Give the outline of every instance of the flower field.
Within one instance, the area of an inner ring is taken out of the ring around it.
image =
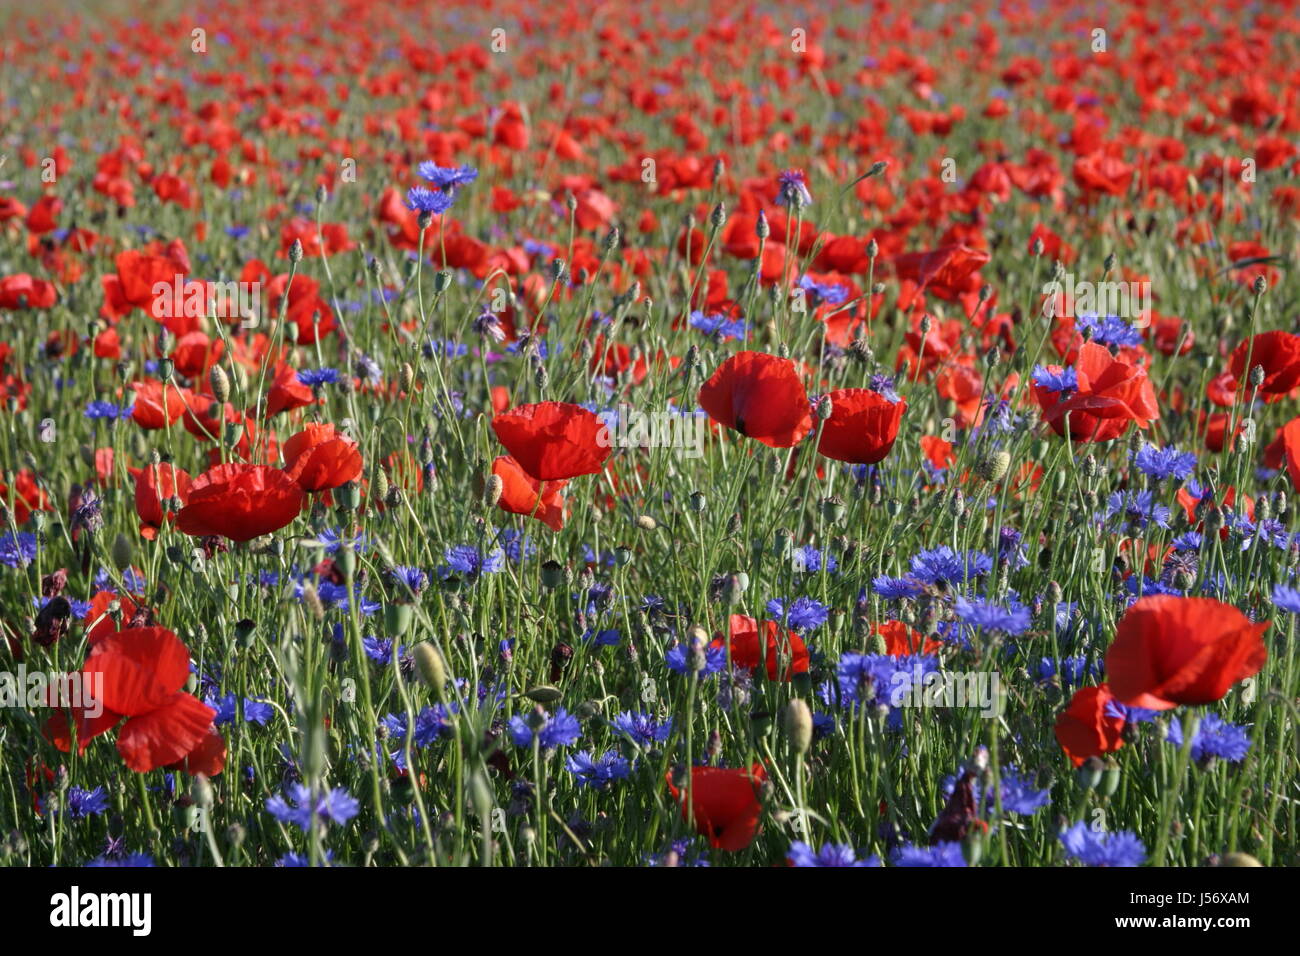
[[[13,5],[0,53],[0,864],[30,867],[779,866],[980,867],[1293,866],[1300,851],[1300,520],[1300,288],[1294,275],[1300,214],[1300,11],[1282,1],[1180,8],[1153,3],[780,4],[690,3],[156,2],[102,0],[52,15]]]

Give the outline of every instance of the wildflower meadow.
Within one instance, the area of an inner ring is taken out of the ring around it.
[[[0,69],[0,864],[16,867],[983,867],[1281,867],[1300,854],[1300,579],[1300,290],[1294,271],[1300,215],[1300,11],[1288,2],[685,3],[97,0],[48,8],[6,4]]]

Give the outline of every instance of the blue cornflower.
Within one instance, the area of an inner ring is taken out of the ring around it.
[[[1088,866],[1109,867],[1137,867],[1146,860],[1146,848],[1136,834],[1126,830],[1110,832],[1095,830],[1082,820],[1060,834],[1060,838],[1068,855]]]
[[[721,341],[726,341],[730,339],[743,339],[746,333],[746,322],[742,319],[730,318],[722,314],[705,315],[702,311],[697,310],[691,313],[690,322],[691,326],[709,336],[715,336]]]
[[[854,848],[848,844],[825,843],[819,850],[815,851],[808,845],[802,842],[794,842],[787,855],[788,862],[795,867],[875,867],[882,866],[879,858],[873,855],[863,860],[858,860]]]
[[[470,545],[455,545],[447,548],[444,552],[444,560],[448,563],[439,571],[448,571],[441,576],[446,577],[453,571],[474,578],[483,573],[496,573],[502,570],[504,562],[504,552],[498,547],[485,554],[480,549]]]
[[[651,713],[624,711],[611,721],[612,726],[642,748],[648,749],[667,740],[672,731],[673,721],[670,716],[659,722]]]
[[[1207,714],[1199,723],[1191,750],[1191,757],[1197,761],[1212,757],[1236,763],[1243,761],[1252,743],[1245,728],[1228,723],[1216,714]],[[1180,720],[1176,717],[1171,720],[1165,741],[1179,747],[1183,745],[1184,739]]]
[[[1051,392],[1066,392],[1075,390],[1078,386],[1077,373],[1073,367],[1067,367],[1059,371],[1055,371],[1043,366],[1036,366],[1032,373],[1032,379],[1035,384]]]
[[[891,402],[896,404],[902,400],[896,390],[894,377],[884,374],[873,374],[869,381],[867,387]]]
[[[779,191],[774,203],[779,206],[789,206],[797,209],[811,205],[813,200],[806,184],[805,174],[800,170],[787,170],[779,174],[778,179]]]
[[[797,599],[786,608],[784,599],[772,599],[767,602],[766,609],[769,615],[778,621],[788,613],[787,621],[790,628],[803,633],[811,632],[825,623],[829,616],[829,608],[812,598],[804,596]]]
[[[1300,590],[1284,584],[1279,584],[1274,587],[1271,597],[1272,603],[1279,609],[1292,614],[1300,614]]]
[[[38,544],[35,534],[28,532],[6,532],[0,539],[0,563],[12,568],[26,567],[35,559],[38,551]]]
[[[973,549],[960,554],[946,545],[933,550],[923,551],[911,559],[910,568],[912,576],[925,584],[956,584],[988,574],[992,570],[993,562],[989,556]]]
[[[939,673],[938,659],[932,656],[847,653],[842,656],[837,667],[837,683],[841,705],[849,706],[859,704],[891,704],[896,694],[901,698],[906,696],[914,686],[920,694],[929,673]]]
[[[389,574],[394,584],[396,597],[400,600],[409,597],[408,590],[411,594],[418,595],[428,586],[428,574],[418,567],[400,566],[395,566],[390,569]]]
[[[325,823],[345,824],[358,814],[360,807],[359,802],[350,796],[344,787],[313,796],[309,787],[299,783],[290,785],[286,793],[293,803],[278,794],[267,799],[265,808],[278,822],[296,825],[306,833],[310,828],[313,812],[318,821]]]
[[[1198,461],[1193,452],[1181,452],[1173,446],[1162,449],[1150,444],[1144,444],[1135,457],[1134,462],[1137,468],[1150,477],[1160,481],[1172,477],[1183,479],[1189,478]]]
[[[429,213],[435,215],[440,215],[448,210],[453,202],[453,197],[448,193],[430,190],[416,185],[408,191],[405,202],[406,208],[421,213]]]
[[[810,545],[806,545],[794,549],[792,561],[795,569],[813,573],[821,571],[824,563],[827,573],[835,573],[838,566],[837,561],[833,556]]]
[[[335,384],[340,381],[340,373],[338,369],[326,368],[300,370],[297,374],[298,381],[302,384],[315,388],[328,384]]]
[[[521,747],[531,747],[535,736],[542,749],[548,751],[575,743],[582,734],[578,719],[562,708],[558,708],[553,716],[549,716],[539,708],[528,716],[518,715],[511,718],[508,724],[508,731],[515,745]]]
[[[581,751],[570,756],[565,765],[566,769],[575,775],[580,786],[586,786],[599,790],[616,780],[623,779],[629,776],[631,768],[629,762],[615,750],[610,750],[598,757],[593,757],[591,751]]]
[[[121,418],[129,417],[132,412],[134,406],[122,408],[108,401],[95,400],[88,402],[83,417],[94,420],[103,419],[114,420]]]
[[[91,790],[87,790],[76,786],[71,786],[66,792],[64,804],[64,813],[73,819],[82,819],[91,815],[103,813],[109,807],[109,799],[103,787],[99,786]]]
[[[142,853],[133,853],[120,857],[102,856],[86,863],[86,867],[106,868],[111,867],[127,867],[138,868],[155,866],[153,859],[150,855]]]
[[[305,868],[310,867],[310,859],[308,855],[290,851],[276,861],[275,866],[289,868]],[[322,858],[322,866],[330,866],[333,858],[333,852],[327,849]]]
[[[1163,529],[1169,529],[1170,509],[1156,501],[1151,491],[1126,492],[1114,492],[1107,497],[1106,520],[1122,519],[1117,523],[1145,529],[1150,522]]]
[[[840,305],[848,299],[849,291],[846,287],[837,283],[818,282],[805,274],[798,282],[798,286],[813,296],[813,305],[824,302],[833,305]]]
[[[999,632],[1014,636],[1022,633],[1031,626],[1031,616],[1029,610],[1025,608],[1010,610],[992,602],[979,598],[969,599],[958,597],[954,603],[954,610],[959,618],[976,631]]]
[[[910,576],[901,578],[893,578],[882,575],[873,579],[872,588],[879,595],[887,600],[896,600],[913,599],[921,596],[925,592],[924,583]]]
[[[474,182],[479,175],[478,170],[470,166],[452,167],[441,167],[431,161],[424,161],[418,165],[417,172],[424,179],[443,191],[452,194],[461,186]]]
[[[1171,545],[1176,552],[1199,552],[1202,546],[1203,541],[1203,537],[1201,533],[1196,531],[1188,531],[1176,537],[1172,540]]]
[[[1075,324],[1077,332],[1086,329],[1092,330],[1091,341],[1104,346],[1115,345],[1123,347],[1135,347],[1141,345],[1143,340],[1141,332],[1125,320],[1116,316],[1100,317],[1094,314],[1086,313],[1077,318]]]
[[[713,676],[726,667],[726,647],[709,643],[702,646],[701,651],[704,657],[704,666],[697,676],[701,679]],[[684,643],[677,643],[665,653],[665,662],[669,669],[680,674],[687,675],[691,672],[690,663],[690,648]]]
[[[964,857],[960,843],[944,841],[931,846],[920,846],[909,844],[898,847],[891,856],[891,865],[901,867],[966,867],[967,863]]]

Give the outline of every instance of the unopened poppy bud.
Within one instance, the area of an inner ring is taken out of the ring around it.
[[[604,238],[603,243],[603,249],[607,252],[611,252],[618,247],[620,236],[619,231],[617,227],[611,227]]]
[[[757,237],[761,240],[765,240],[770,234],[770,226],[764,211],[760,209],[755,228]]]
[[[1033,242],[1031,249],[1031,253],[1036,257],[1040,257],[1044,252],[1045,247],[1042,237],[1036,237]]]
[[[208,376],[212,394],[216,401],[224,405],[230,399],[230,381],[225,371],[218,365],[213,365]]]
[[[485,505],[489,508],[495,507],[499,502],[502,496],[504,484],[503,479],[498,474],[491,474],[484,480],[483,498]]]
[[[1256,364],[1251,368],[1249,380],[1251,386],[1256,389],[1260,388],[1264,382],[1266,375],[1265,370],[1262,365]]]
[[[551,273],[553,281],[558,284],[562,280],[566,273],[566,264],[564,259],[560,258],[555,258],[551,264]]]
[[[1241,852],[1233,852],[1221,855],[1216,865],[1220,867],[1262,867],[1263,865],[1258,859],[1249,854]]]
[[[415,382],[415,373],[414,369],[410,363],[403,363],[400,370],[399,377],[399,390],[411,395]]]
[[[1121,767],[1113,757],[1107,757],[1104,768],[1101,782],[1098,792],[1104,797],[1112,797],[1117,790],[1121,780]]]
[[[301,240],[295,239],[292,244],[289,251],[289,258],[292,264],[301,262],[304,256],[304,252]]]
[[[134,554],[134,546],[130,539],[120,532],[114,540],[111,550],[111,556],[115,567],[120,571],[126,571],[131,565]]]
[[[955,489],[949,500],[949,513],[954,517],[961,517],[965,511],[965,501],[963,492],[959,489]]]
[[[308,583],[303,585],[301,593],[303,602],[313,617],[318,621],[324,620],[325,612],[323,604],[314,585]]]
[[[406,633],[411,625],[413,613],[411,605],[403,603],[385,605],[384,612],[385,629],[390,637],[396,637]]]
[[[538,685],[525,691],[524,696],[533,702],[544,705],[554,703],[562,699],[563,693],[560,689],[552,685]]]
[[[874,162],[866,174],[866,178],[874,177],[884,172],[888,166],[888,162],[883,160]]]
[[[545,392],[549,386],[549,373],[546,365],[539,365],[536,369],[534,375],[534,381],[536,386],[540,391]]]
[[[635,525],[640,529],[647,532],[654,531],[657,527],[657,522],[652,516],[643,514],[638,516],[635,520]]]
[[[818,402],[816,410],[818,418],[824,421],[830,418],[833,411],[832,402],[829,396],[825,395]]]
[[[996,346],[994,346],[987,351],[984,357],[985,365],[989,368],[996,368],[1000,361],[1000,349]]]
[[[691,510],[695,513],[702,513],[707,506],[707,498],[703,492],[696,490],[691,493],[689,497],[689,503]]]
[[[744,572],[739,572],[726,575],[723,582],[722,595],[727,604],[738,604],[750,584],[748,574]]]
[[[1280,521],[1286,515],[1288,508],[1288,500],[1286,494],[1282,491],[1278,491],[1274,497],[1274,509],[1277,517]]]
[[[866,253],[869,259],[873,260],[878,257],[879,250],[878,241],[873,237],[867,242]]]
[[[317,205],[322,205],[328,200],[328,193],[326,187],[322,184],[318,184],[315,196]]]
[[[1088,454],[1084,459],[1080,466],[1080,471],[1083,477],[1088,480],[1096,478],[1100,473],[1100,469],[1096,459],[1092,454]]]
[[[884,636],[877,630],[873,630],[867,638],[866,645],[866,650],[868,654],[877,655],[883,655],[887,653],[887,642]]]
[[[933,321],[929,314],[923,315],[919,324],[919,328],[922,336],[926,336],[933,326]]]
[[[578,206],[578,201],[572,191],[566,192],[566,208],[571,214],[575,212]]]
[[[710,216],[710,224],[714,230],[719,230],[726,224],[727,216],[724,203],[720,202],[712,209]]]
[[[811,712],[806,702],[798,698],[794,698],[786,706],[784,716],[784,729],[792,751],[799,756],[804,754],[810,749],[813,732],[813,722]]]
[[[1261,275],[1255,278],[1252,288],[1255,295],[1259,296],[1263,295],[1266,290],[1267,292],[1268,284],[1266,278]]]
[[[1003,450],[995,450],[991,449],[985,451],[976,462],[975,471],[978,477],[990,483],[995,483],[1001,480],[1007,473],[1010,463],[1010,454]]]
[[[440,690],[445,686],[447,678],[445,666],[442,658],[436,647],[426,640],[415,645],[411,652],[417,672],[422,682],[428,687],[436,691]]]
[[[1097,756],[1091,756],[1076,770],[1076,782],[1081,790],[1092,790],[1096,789],[1101,780],[1104,769],[1104,764]]]

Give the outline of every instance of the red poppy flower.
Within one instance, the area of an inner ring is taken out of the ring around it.
[[[872,625],[872,631],[882,636],[885,640],[886,653],[891,656],[905,656],[917,654],[931,655],[943,648],[943,642],[932,638],[927,638],[901,621],[892,620]]]
[[[536,517],[554,531],[562,530],[565,518],[565,501],[561,493],[568,481],[562,480],[540,482],[532,477],[511,456],[499,456],[492,463],[492,473],[502,479],[502,493],[497,506],[506,512]]]
[[[1141,599],[1131,606],[1117,626],[1116,636],[1106,655],[1106,671],[1115,697],[1125,705],[1165,711],[1179,704],[1206,704],[1222,699],[1232,685],[1259,672],[1268,655],[1261,636],[1271,622],[1252,623],[1239,609],[1213,599],[1160,595]]]
[[[185,412],[192,396],[188,390],[151,379],[131,384],[131,388],[135,390],[135,400],[131,418],[145,430],[156,430],[165,428],[176,423]]]
[[[135,481],[135,504],[141,524],[140,530],[143,537],[153,541],[164,522],[175,517],[173,512],[164,510],[163,502],[178,497],[183,504],[187,501],[192,480],[186,472],[167,462],[156,465],[148,465],[140,469],[129,469]]]
[[[806,392],[793,362],[766,353],[743,351],[729,357],[700,389],[697,400],[713,420],[771,447],[784,448],[791,447],[805,437],[812,428],[811,412]]]
[[[1086,342],[1080,347],[1076,364],[1077,388],[1066,393],[1055,393],[1035,383],[1034,392],[1047,420],[1059,436],[1064,436],[1068,414],[1069,436],[1075,442],[1099,442],[1112,440],[1123,434],[1134,421],[1142,429],[1159,414],[1154,389],[1145,370],[1119,357],[1112,356],[1107,349],[1093,342]]]
[[[1233,352],[1230,359],[1230,370],[1235,385],[1247,378],[1251,367],[1260,366],[1264,369],[1265,376],[1257,394],[1267,402],[1275,402],[1282,399],[1300,384],[1300,336],[1282,331],[1270,331],[1253,336],[1240,343]]]
[[[749,846],[757,834],[762,808],[759,799],[760,787],[767,777],[762,764],[756,763],[750,768],[723,768],[700,766],[691,768],[689,791],[691,804],[689,812],[682,794],[674,784],[671,771],[666,776],[669,788],[674,798],[682,804],[683,820],[693,819],[697,831],[708,839],[711,846],[730,852],[737,852]]]
[[[244,541],[279,530],[293,521],[301,511],[304,493],[299,485],[282,471],[269,465],[226,463],[212,468],[195,478],[191,484],[189,502],[177,516],[177,529],[192,536],[220,535],[237,541]]]
[[[551,401],[520,406],[495,417],[492,428],[510,454],[529,475],[540,481],[575,478],[582,475],[599,473],[612,452],[607,428],[595,414],[575,404]]]
[[[1081,688],[1075,692],[1068,707],[1058,717],[1055,724],[1055,733],[1058,742],[1075,767],[1081,766],[1088,758],[1118,751],[1123,745],[1122,733],[1126,722],[1121,710],[1107,707],[1116,700],[1107,683],[1099,686]]]
[[[831,391],[825,396],[831,400],[831,415],[821,426],[818,450],[822,455],[835,460],[860,464],[876,464],[886,457],[894,444],[902,417],[907,408],[905,401],[893,402],[871,389],[850,388]]]
[[[312,492],[335,488],[360,477],[363,464],[356,442],[338,432],[333,424],[308,424],[308,426],[284,442],[285,473],[306,491]]]
[[[99,717],[88,716],[86,707],[72,709],[78,721],[78,744],[81,751],[91,739],[121,724],[116,747],[129,768],[142,773],[183,761],[200,746],[211,750],[210,736],[216,711],[181,690],[190,676],[188,649],[171,631],[161,627],[130,628],[107,636],[93,646],[81,672],[86,690],[95,695],[95,703],[103,707]],[[61,751],[70,749],[67,716],[58,711],[46,725],[46,735]],[[211,755],[204,755],[205,769],[213,769]]]
[[[794,674],[807,673],[809,668],[809,653],[806,645],[800,637],[792,631],[787,631],[783,637],[778,636],[778,624],[774,621],[763,621],[763,634],[760,639],[759,624],[754,618],[742,615],[730,615],[729,626],[732,664],[738,668],[751,670],[763,663],[769,680],[788,682]],[[713,647],[725,647],[727,642],[715,638]]]
[[[315,400],[311,387],[300,381],[297,376],[297,371],[287,364],[281,363],[277,368],[274,378],[268,390],[266,402],[266,413],[268,418],[282,412],[313,404]]]
[[[1300,492],[1300,416],[1287,423],[1280,431],[1279,436],[1288,474],[1294,489]]]

